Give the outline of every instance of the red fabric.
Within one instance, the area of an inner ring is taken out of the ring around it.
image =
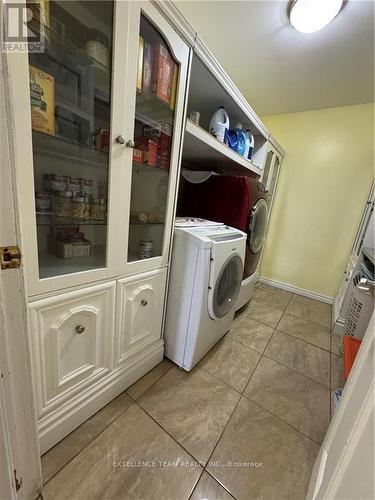
[[[249,197],[249,184],[254,181],[246,177],[220,176],[212,176],[205,182],[198,184],[194,184],[189,182],[185,182],[184,189],[180,206],[180,216],[186,216],[199,217],[218,222],[222,222],[246,232],[248,225],[250,200]]]

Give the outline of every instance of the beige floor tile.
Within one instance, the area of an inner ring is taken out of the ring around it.
[[[245,398],[240,401],[210,461],[209,472],[238,500],[253,500],[257,499],[268,500],[301,500],[305,497],[313,464],[319,449],[318,445],[288,425]],[[253,464],[262,464],[256,468]]]
[[[288,313],[289,305],[276,328],[279,330],[299,338],[329,351],[330,347],[330,332],[329,328],[320,325],[306,320],[301,317],[294,316]]]
[[[259,282],[259,287],[264,290],[270,292],[276,293],[282,296],[288,297],[289,299],[293,297],[293,293],[273,286],[265,283]]]
[[[300,302],[315,308],[322,311],[331,312],[331,310],[332,306],[330,304],[314,299],[297,294],[294,294],[292,300]]]
[[[271,306],[264,303],[256,299],[252,299],[249,305],[244,313],[254,320],[255,320],[273,328],[276,327],[283,313],[283,311],[276,309]]]
[[[226,336],[251,348],[263,354],[263,352],[273,333],[274,329],[268,326],[258,322],[244,314],[242,314],[234,320],[230,331]]]
[[[230,417],[240,395],[229,387],[200,368],[196,368],[188,373],[174,366],[138,400],[138,404],[150,415],[193,456],[201,462],[206,462]]]
[[[259,353],[229,338],[225,337],[224,339],[214,346],[200,362],[199,367],[205,370],[239,392],[243,391],[260,358]]]
[[[298,301],[293,298],[289,303],[286,309],[286,313],[299,317],[327,328],[330,328],[331,322],[331,312],[329,304],[327,309],[323,309],[319,306],[307,304],[303,302]],[[327,304],[322,304],[323,306],[327,306]]]
[[[336,390],[334,389],[343,388],[345,384],[343,358],[334,354],[331,354],[331,389]]]
[[[342,335],[332,332],[331,335],[331,352],[339,356],[343,356],[343,335]]]
[[[204,472],[199,480],[195,489],[192,495],[189,500],[233,500],[233,497],[214,479],[206,472]]]
[[[280,290],[266,290],[261,288],[254,291],[253,298],[254,299],[264,304],[272,307],[279,310],[284,311],[288,304],[291,298],[291,293]]]
[[[116,398],[61,441],[41,457],[43,482],[45,483],[69,462],[90,443],[123,412],[132,404],[132,401],[126,393],[122,393]]]
[[[78,456],[46,485],[43,497],[47,500],[106,500],[151,499],[166,500],[187,499],[194,487],[201,472],[201,467],[192,463],[192,458],[165,432],[150,418],[150,417],[134,404],[125,412]],[[177,464],[168,466],[168,461]]]
[[[166,359],[165,359],[156,366],[140,379],[127,389],[126,393],[127,392],[129,396],[136,400],[154,384],[158,380],[173,366],[173,363]]]
[[[284,333],[276,331],[266,349],[264,354],[269,357],[287,366],[308,377],[329,387],[330,369],[330,353],[326,351],[301,340]]]
[[[260,405],[315,441],[321,443],[327,430],[330,418],[330,392],[327,387],[308,378],[303,375],[268,358],[263,357],[259,363],[245,391],[244,395]]]

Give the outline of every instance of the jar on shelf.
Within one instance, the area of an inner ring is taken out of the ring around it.
[[[71,217],[71,211],[72,191],[59,191],[55,192],[54,196],[55,210],[56,216],[65,217]]]
[[[51,210],[51,197],[49,193],[40,192],[36,192],[35,194],[36,210],[38,212],[47,212]]]
[[[142,259],[147,259],[152,258],[153,251],[154,241],[149,239],[145,239],[140,241],[139,248],[139,257]]]
[[[71,217],[74,219],[81,220],[85,220],[89,219],[90,209],[90,207],[89,198],[87,198],[79,196],[76,196],[72,198],[71,210]]]
[[[92,198],[91,202],[90,211],[90,218],[93,219],[100,220],[104,220],[106,216],[106,206],[105,199],[103,198]]]

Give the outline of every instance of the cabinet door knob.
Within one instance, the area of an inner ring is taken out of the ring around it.
[[[77,333],[77,334],[81,334],[85,331],[85,327],[82,325],[77,325],[75,328],[75,329]]]
[[[115,140],[116,140],[117,143],[121,145],[124,145],[125,143],[125,139],[123,135],[118,135]]]
[[[144,299],[141,300],[141,305],[144,306],[146,306],[148,303],[148,301]]]
[[[126,143],[126,147],[130,148],[134,148],[135,147],[135,143],[134,140],[128,140]]]

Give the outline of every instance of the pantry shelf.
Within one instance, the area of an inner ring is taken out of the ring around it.
[[[185,163],[193,168],[201,170],[209,169],[210,170],[216,169],[221,170],[224,174],[241,175],[248,175],[251,173],[261,175],[262,170],[252,162],[241,156],[219,141],[205,130],[194,123],[187,118],[184,140],[183,151],[183,159]]]
[[[107,169],[108,167],[108,152],[99,151],[84,145],[75,143],[62,138],[36,132],[33,132],[33,139],[34,153],[37,155],[43,156],[59,160],[64,160],[68,162],[81,163],[93,167]]]
[[[107,225],[107,219],[85,219],[87,220],[80,219],[76,219],[69,217],[64,217],[56,215],[55,212],[36,212],[37,218],[37,225],[51,225],[51,221],[49,220],[52,216],[54,219],[54,224],[57,225]]]
[[[94,269],[104,268],[106,265],[106,249],[105,245],[93,245],[91,248],[91,255],[86,257],[77,257],[65,259],[54,255],[49,252],[39,252],[39,268],[40,278],[44,278],[86,271]]]

